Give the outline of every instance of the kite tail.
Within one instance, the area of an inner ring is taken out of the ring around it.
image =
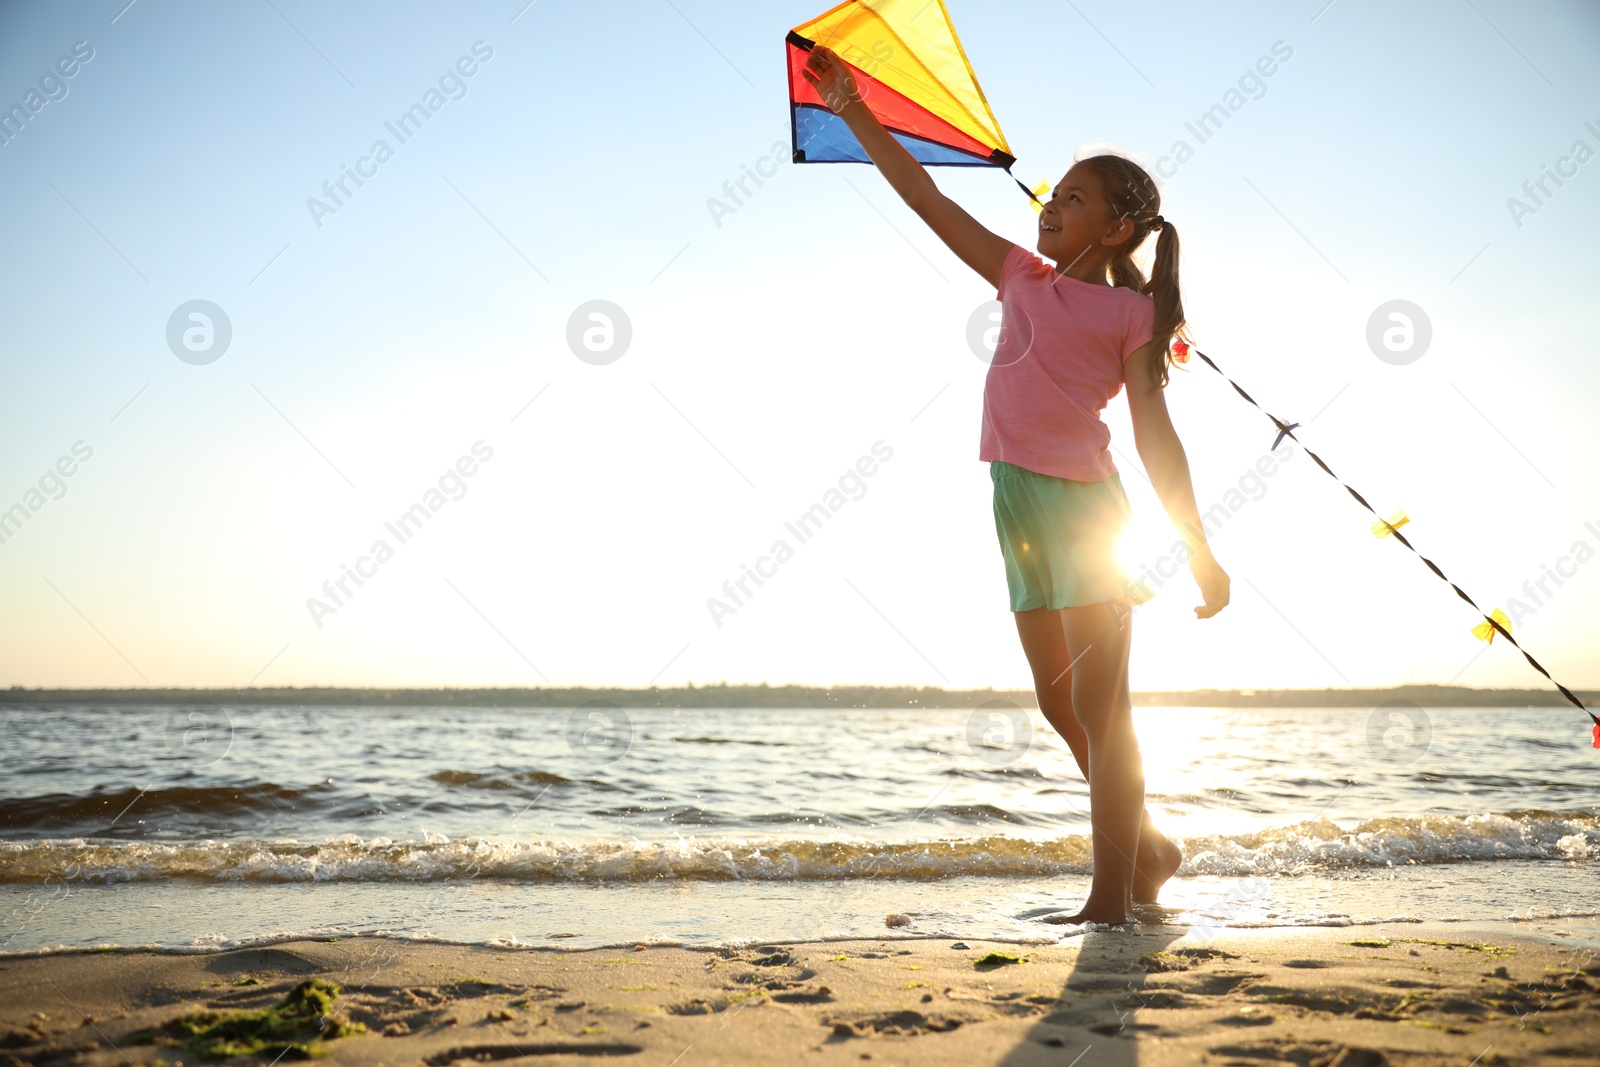
[[[1519,644],[1507,628],[1489,615],[1430,559],[1422,555],[1400,531],[1386,522],[1360,493],[1340,479],[1318,455],[1298,440],[1290,426],[1267,411],[1233,380],[1209,357],[1197,348],[1192,348],[1194,353],[1229,383],[1238,394],[1270,419],[1280,434],[1286,436],[1301,446],[1316,465],[1336,481],[1362,506],[1387,526],[1390,534],[1421,560],[1433,573],[1451,587],[1458,596],[1480,614],[1489,625],[1516,648],[1530,665],[1554,685],[1569,703],[1588,714],[1600,732],[1600,718],[1590,711],[1572,691],[1554,679],[1547,669]],[[1596,747],[1600,747],[1600,733],[1597,733]]]
[[[1036,205],[1043,206],[1043,202],[1039,198],[1030,188],[1019,179],[1017,179],[1012,171],[1010,165],[1005,167],[1006,172],[1018,186]]]

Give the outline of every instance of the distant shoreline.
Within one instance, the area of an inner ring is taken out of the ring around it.
[[[0,706],[222,704],[256,706],[373,707],[574,707],[593,701],[634,708],[861,708],[973,708],[991,701],[1006,701],[1022,707],[1036,707],[1035,693],[1025,690],[948,690],[936,687],[718,685],[664,688],[530,688],[480,689],[348,688],[144,689],[28,689],[16,687],[0,691]],[[1389,701],[1408,701],[1422,707],[1566,707],[1558,692],[1536,689],[1487,689],[1442,685],[1410,685],[1385,688],[1349,689],[1251,689],[1135,692],[1135,706],[1261,708],[1306,707],[1374,707]],[[1600,703],[1600,691],[1580,691],[1577,696],[1592,707]]]

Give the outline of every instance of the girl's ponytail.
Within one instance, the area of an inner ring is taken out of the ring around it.
[[[1171,343],[1175,337],[1186,337],[1186,324],[1182,305],[1179,278],[1180,243],[1178,234],[1172,224],[1163,220],[1160,225],[1151,277],[1141,291],[1153,299],[1155,306],[1154,328],[1152,338],[1157,346],[1151,357],[1153,376],[1161,388],[1169,381]]]

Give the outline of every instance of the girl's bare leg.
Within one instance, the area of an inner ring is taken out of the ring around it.
[[[1061,612],[1045,608],[1016,613],[1017,628],[1034,677],[1035,688],[1042,713],[1050,724],[1065,740],[1086,780],[1089,776],[1089,740],[1072,707],[1072,657],[1068,650]],[[1182,850],[1157,830],[1146,809],[1142,817],[1132,890],[1133,901],[1145,903],[1154,902],[1161,888],[1182,863]]]
[[[1141,758],[1131,719],[1131,698],[1127,678],[1132,618],[1124,605],[1109,603],[1063,609],[1062,616],[1068,649],[1074,660],[1072,696],[1074,711],[1087,736],[1089,748],[1089,781],[1093,835],[1093,874],[1089,896],[1080,912],[1061,921],[1070,922],[1122,923],[1130,919],[1133,876],[1144,808],[1144,778]]]

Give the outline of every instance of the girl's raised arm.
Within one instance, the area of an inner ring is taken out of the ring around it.
[[[942,194],[921,164],[893,137],[863,103],[847,65],[829,49],[818,44],[811,52],[803,74],[833,112],[843,118],[870,158],[905,202],[959,258],[998,290],[1001,268],[1013,243],[986,229],[961,207]]]

